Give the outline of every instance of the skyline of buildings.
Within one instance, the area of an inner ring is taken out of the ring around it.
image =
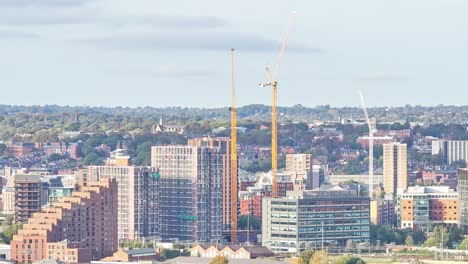
[[[458,224],[466,228],[467,221],[461,205],[466,194],[462,193],[464,184],[463,169],[458,172],[458,182],[459,194],[448,186],[416,186],[423,183],[453,185],[456,180],[450,171],[432,170],[408,171],[408,149],[406,144],[394,142],[383,144],[383,175],[376,174],[374,178],[377,199],[371,201],[365,196],[367,175],[332,174],[327,162],[310,154],[284,153],[284,169],[278,172],[278,184],[280,197],[271,197],[271,172],[255,173],[239,172],[237,215],[249,215],[258,220],[262,228],[254,233],[262,236],[262,244],[276,252],[295,252],[309,248],[335,247],[342,248],[352,242],[356,244],[369,242],[369,224],[387,225],[400,229],[428,230],[434,224]],[[2,198],[2,208],[4,212],[9,211],[8,202],[13,190],[15,205],[19,205],[19,198],[31,198],[38,206],[24,206],[29,210],[34,207],[36,211],[48,212],[49,208],[74,197],[75,184],[81,187],[106,178],[115,179],[117,194],[116,236],[118,241],[126,244],[130,241],[223,244],[229,243],[230,220],[232,187],[230,183],[230,141],[228,137],[202,137],[189,139],[186,145],[156,145],[151,147],[151,166],[133,166],[132,156],[124,148],[110,152],[105,165],[92,165],[84,167],[68,175],[58,175],[47,169],[19,169],[5,168]],[[59,251],[49,250],[48,256],[59,259],[64,250],[70,252],[70,258],[84,258],[89,252],[74,243],[49,242]],[[108,258],[114,258],[127,253],[114,251]],[[338,186],[327,186],[331,183]]]

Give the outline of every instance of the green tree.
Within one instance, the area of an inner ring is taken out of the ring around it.
[[[23,224],[21,223],[16,223],[4,229],[1,235],[2,240],[7,244],[9,244],[15,234],[16,235],[18,232],[18,230],[22,229]]]
[[[334,263],[337,264],[366,264],[366,262],[360,258],[358,257],[344,256],[340,258]]]
[[[309,263],[310,260],[313,255],[314,252],[311,250],[305,250],[300,253],[300,257],[303,261],[303,263]]]
[[[211,260],[209,264],[228,264],[229,262],[227,258],[223,256],[217,256],[215,257]]]
[[[10,226],[12,225],[14,220],[14,215],[12,214],[7,215],[5,217],[5,221],[3,223],[4,226]]]
[[[449,236],[450,244],[454,243],[455,242],[461,241],[463,238],[464,233],[463,229],[460,228],[456,225],[451,225],[449,229]]]
[[[326,251],[325,250],[315,251],[312,257],[309,262],[309,264],[328,264],[328,255]]]
[[[462,250],[467,250],[468,248],[468,238],[465,238],[459,246],[459,249]]]
[[[1,143],[0,144],[0,156],[4,154],[6,149],[6,145]]]
[[[238,228],[242,230],[247,230],[248,227],[249,229],[250,230],[260,230],[261,228],[261,223],[254,217],[246,215],[240,215],[239,217],[238,224]]]
[[[414,246],[414,240],[412,236],[411,235],[407,235],[406,239],[405,240],[405,244],[408,246]]]
[[[432,236],[427,239],[423,244],[424,247],[441,246],[443,242],[444,248],[446,246],[447,246],[450,239],[449,233],[447,227],[446,227],[442,225],[436,225],[433,229],[432,233],[433,232]],[[442,240],[443,237],[443,241]]]
[[[99,165],[103,164],[103,162],[100,156],[95,152],[92,152],[85,156],[85,157],[83,161],[84,165]]]
[[[467,164],[465,160],[456,160],[458,161],[453,161],[450,165],[456,168],[466,168],[467,166]]]

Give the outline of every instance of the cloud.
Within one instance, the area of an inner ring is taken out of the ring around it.
[[[31,33],[26,32],[14,31],[1,31],[0,29],[0,39],[6,40],[7,39],[32,39],[39,38],[39,35]]]
[[[85,3],[86,1],[80,1],[76,0],[77,5],[34,5],[30,6],[12,5],[0,6],[0,11],[2,14],[0,17],[0,25],[55,25],[78,24],[95,24],[101,26],[111,26],[140,25],[151,26],[157,28],[212,28],[225,26],[227,23],[224,19],[212,16],[174,16],[155,14],[136,15],[111,13],[107,8],[97,5],[78,5],[78,2]],[[56,2],[51,0],[46,0],[50,2]]]
[[[1,0],[0,3],[0,7],[44,7],[69,6],[78,6],[90,1],[91,0]]]
[[[183,79],[191,78],[189,79],[202,78],[211,78],[216,76],[220,74],[217,70],[210,70],[194,68],[186,65],[171,63],[166,64],[161,64],[153,66],[147,68],[137,67],[123,68],[119,68],[111,70],[112,74],[117,74],[134,75],[139,77],[137,78],[143,77],[174,79],[185,78]]]
[[[251,52],[278,50],[280,44],[274,41],[257,36],[233,32],[222,32],[218,31],[198,32],[191,31],[189,32],[179,32],[176,34],[171,34],[155,32],[150,32],[130,33],[90,39],[85,42],[87,42],[108,48],[137,49],[176,50],[220,51],[235,47],[237,50]],[[321,52],[320,49],[313,48],[295,45],[290,45],[287,51],[306,52]]]

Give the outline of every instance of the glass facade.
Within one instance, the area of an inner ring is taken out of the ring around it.
[[[328,191],[318,190],[313,191],[293,192],[288,192],[288,195],[301,194],[297,197],[277,198],[266,198],[263,202],[264,209],[263,218],[264,224],[262,237],[264,246],[271,248],[274,252],[297,252],[306,248],[337,247],[344,247],[348,241],[359,242],[369,242],[369,227],[370,223],[369,208],[369,197],[358,197],[353,191],[341,190]]]

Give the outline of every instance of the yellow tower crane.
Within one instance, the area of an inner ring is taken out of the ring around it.
[[[265,65],[265,68],[268,79],[268,82],[260,83],[261,87],[271,86],[272,90],[272,102],[271,117],[272,125],[271,123],[272,135],[271,150],[272,162],[272,166],[271,170],[272,176],[272,196],[278,196],[277,167],[278,154],[277,139],[277,79],[279,72],[280,67],[285,51],[287,42],[289,35],[295,16],[296,12],[292,12],[289,17],[288,28],[283,39],[277,63],[274,70],[273,75],[270,71],[267,65]]]
[[[232,105],[230,109],[231,113],[231,146],[230,144],[231,151],[230,155],[231,155],[231,204],[231,242],[236,244],[237,240],[237,220],[238,186],[238,173],[237,150],[237,132],[236,128],[237,124],[236,96],[236,88],[234,66],[234,49],[231,49],[231,56],[232,60],[231,64],[232,72]]]

